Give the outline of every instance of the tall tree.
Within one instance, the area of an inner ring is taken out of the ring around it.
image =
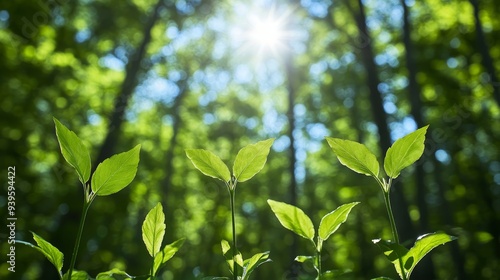
[[[344,1],[354,18],[357,26],[360,37],[365,38],[364,45],[358,50],[361,52],[362,62],[366,70],[367,84],[369,92],[369,98],[373,117],[378,130],[380,151],[384,154],[391,145],[391,139],[388,124],[388,120],[387,115],[384,109],[382,95],[378,88],[380,82],[377,67],[375,63],[375,57],[373,49],[373,41],[366,23],[366,16],[364,6],[361,0],[357,1],[358,9],[354,8],[350,1]],[[408,211],[408,205],[401,187],[396,183],[391,190],[393,194],[391,198],[395,211],[395,218],[398,223],[400,236],[401,240],[408,240],[413,238],[413,226]]]
[[[290,178],[288,192],[290,204],[297,205],[297,189],[296,166],[297,162],[296,157],[296,143],[294,134],[296,129],[294,108],[295,106],[296,91],[294,82],[294,74],[293,57],[290,49],[289,52],[286,56],[284,61],[287,96],[288,105],[286,114],[288,122],[288,126],[287,135],[290,141],[290,147],[288,150],[288,171]],[[290,254],[292,256],[297,256],[297,244],[298,240],[296,235],[293,235],[293,239]],[[292,274],[296,270],[292,268]],[[290,277],[294,277],[294,275],[290,275]],[[293,267],[296,264],[292,264]]]
[[[424,123],[422,115],[422,109],[421,92],[420,87],[417,81],[417,66],[415,62],[414,50],[411,38],[411,31],[410,12],[405,0],[399,0],[403,9],[403,43],[405,50],[406,67],[408,72],[408,91],[411,110],[411,113],[416,123],[419,128],[424,126]],[[429,213],[426,200],[427,190],[425,182],[425,173],[423,168],[423,164],[417,164],[415,171],[415,179],[417,198],[416,198],[420,216],[419,223],[420,229],[419,227],[420,235],[429,232]],[[432,259],[428,258],[425,258],[422,265],[414,272],[416,277],[420,279],[435,279],[435,274]]]
[[[109,118],[107,135],[99,151],[96,163],[99,163],[113,154],[117,142],[119,138],[121,127],[123,123],[126,109],[133,93],[138,83],[138,76],[141,71],[141,64],[146,54],[149,45],[152,39],[152,29],[158,21],[160,17],[160,12],[164,5],[164,0],[158,0],[151,15],[148,19],[144,27],[143,38],[139,45],[133,54],[132,54],[126,67],[125,77],[118,94],[115,99],[113,110]]]
[[[469,0],[469,1],[473,7],[473,11],[475,23],[475,30],[479,51],[482,57],[482,62],[483,66],[487,72],[489,77],[489,81],[492,87],[493,91],[493,96],[499,107],[500,105],[500,81],[497,75],[496,70],[494,64],[494,60],[490,53],[490,49],[487,42],[483,29],[483,27],[479,13],[480,13],[479,0]]]

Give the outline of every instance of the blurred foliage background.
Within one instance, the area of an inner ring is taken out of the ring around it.
[[[415,166],[403,172],[393,191],[392,197],[401,236],[410,245],[420,234],[443,230],[459,239],[432,252],[414,273],[414,279],[495,279],[500,273],[500,21],[500,5],[494,0],[418,1],[344,0],[260,1],[140,0],[30,0],[0,2],[1,168],[3,172],[0,206],[2,219],[6,222],[7,186],[7,166],[16,166],[17,239],[31,241],[31,230],[53,243],[65,254],[65,271],[69,263],[82,206],[82,189],[72,168],[62,159],[55,135],[53,115],[78,134],[91,149],[94,166],[109,156],[142,143],[141,159],[136,180],[120,194],[96,199],[90,210],[76,267],[93,275],[117,267],[133,275],[145,275],[150,262],[139,231],[146,213],[160,200],[167,214],[166,243],[185,236],[188,241],[163,272],[162,279],[198,279],[204,275],[230,275],[220,251],[220,239],[230,239],[229,197],[222,183],[199,174],[186,158],[184,148],[203,148],[216,152],[229,166],[240,147],[271,137],[277,137],[264,170],[250,181],[239,184],[236,199],[239,248],[247,258],[253,253],[270,250],[273,263],[260,266],[253,279],[307,279],[313,274],[310,269],[293,263],[294,256],[312,254],[306,240],[299,240],[280,226],[265,201],[269,198],[294,204],[305,210],[317,226],[322,215],[349,201],[361,201],[343,227],[325,244],[323,268],[351,269],[351,279],[367,279],[383,275],[398,278],[392,266],[370,240],[391,237],[383,201],[375,182],[340,165],[324,140],[325,135],[363,142],[381,158],[392,141],[426,124],[430,124],[424,156]],[[41,254],[23,245],[16,245],[16,273],[9,273],[6,261],[0,263],[0,279],[57,279],[53,267]],[[246,35],[260,25],[272,30],[274,22],[281,26],[282,33],[273,34],[276,44],[260,43]],[[6,226],[0,230],[2,261],[8,252]]]

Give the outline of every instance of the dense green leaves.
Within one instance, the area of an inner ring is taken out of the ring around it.
[[[225,182],[229,182],[231,178],[230,172],[228,168],[220,158],[211,152],[201,149],[187,149],[186,154],[196,168],[200,171],[207,176],[219,179]]]
[[[136,174],[139,161],[140,144],[131,149],[132,150],[115,155],[99,164],[92,177],[92,190],[96,195],[103,196],[109,195],[117,192],[121,190],[131,183]]]
[[[237,155],[233,167],[233,175],[239,182],[243,182],[248,180],[258,173],[264,166],[266,162],[271,147],[274,141],[274,138],[248,145],[240,150]]]
[[[386,156],[384,162],[384,168],[387,175],[392,178],[397,178],[402,170],[412,164],[416,161],[422,156],[424,149],[424,144],[425,136],[428,126],[427,125],[397,140],[387,151]]]
[[[380,166],[374,154],[369,151],[364,145],[353,141],[329,137],[326,137],[327,142],[334,152],[341,163],[356,172],[369,176],[377,177],[379,173]]]
[[[91,167],[91,162],[90,155],[87,148],[74,132],[67,128],[55,118],[53,118],[55,125],[57,138],[60,146],[61,152],[66,161],[75,169],[79,177],[80,182],[84,184],[88,181],[90,177]]]
[[[155,257],[160,250],[163,239],[165,232],[166,225],[165,224],[165,215],[164,215],[162,206],[159,202],[155,207],[150,210],[145,219],[142,226],[142,237],[150,256]]]
[[[178,240],[177,240],[170,244],[168,244],[155,256],[154,261],[153,273],[155,273],[168,261],[177,253],[184,243],[185,239],[186,238],[182,238]]]
[[[298,235],[302,237],[310,240],[314,242],[315,231],[314,226],[310,218],[298,207],[281,202],[276,201],[268,199],[267,201],[276,216],[281,224],[286,228],[292,231]]]
[[[431,233],[419,237],[412,248],[409,250],[398,244],[380,239],[373,240],[373,242],[379,246],[387,257],[394,265],[399,275],[403,280],[403,273],[409,278],[414,268],[423,257],[433,249],[438,246],[456,239],[455,237],[442,233]],[[399,259],[401,259],[403,270],[402,272]]]
[[[350,212],[354,206],[360,203],[358,202],[352,202],[354,203],[345,204],[340,206],[333,211],[325,215],[322,219],[318,230],[318,234],[321,239],[326,240],[340,227],[340,225],[346,221]]]

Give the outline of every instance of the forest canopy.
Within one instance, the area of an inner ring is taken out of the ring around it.
[[[231,207],[224,183],[200,174],[186,156],[186,149],[205,149],[213,152],[230,167],[241,147],[274,137],[265,168],[250,181],[239,184],[235,201],[238,249],[253,254],[269,250],[272,262],[256,269],[252,279],[312,279],[312,268],[292,261],[309,250],[309,244],[281,226],[268,205],[268,198],[300,207],[317,226],[323,216],[345,203],[359,202],[343,226],[323,245],[323,263],[326,267],[350,271],[346,279],[370,279],[384,275],[398,280],[397,273],[371,239],[392,236],[380,190],[368,177],[350,171],[338,161],[324,137],[334,137],[363,143],[381,163],[389,147],[398,139],[429,124],[422,158],[395,179],[390,193],[402,245],[410,247],[416,238],[427,232],[445,232],[458,238],[428,254],[412,275],[416,279],[494,279],[500,272],[500,10],[497,0],[465,0],[449,1],[423,0],[305,0],[299,1],[101,0],[30,0],[0,2],[0,102],[2,185],[0,196],[1,217],[8,221],[7,168],[15,166],[16,240],[31,241],[33,231],[65,253],[64,267],[69,265],[82,209],[82,187],[77,174],[61,154],[53,118],[76,133],[90,152],[92,172],[106,158],[141,145],[137,174],[129,186],[113,196],[98,198],[89,211],[75,268],[93,275],[116,268],[142,276],[149,266],[148,253],[141,238],[141,226],[150,209],[162,203],[168,243],[185,237],[184,245],[159,274],[161,279],[200,279],[204,276],[229,276],[220,243],[231,238]],[[16,273],[8,271],[9,233],[5,226],[1,233],[0,279],[57,279],[57,272],[43,255],[22,244],[16,244]]]

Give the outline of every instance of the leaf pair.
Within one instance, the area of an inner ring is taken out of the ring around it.
[[[169,260],[171,259],[176,252],[180,249],[184,242],[184,238],[178,240],[172,243],[167,245],[161,251],[161,246],[165,233],[166,226],[165,221],[165,217],[161,203],[158,203],[155,207],[150,210],[145,219],[142,226],[142,237],[149,254],[153,258],[154,264],[151,273],[152,276],[156,275],[157,271]]]
[[[232,249],[229,244],[226,240],[222,240],[221,243],[222,252],[225,257],[229,267],[230,271],[233,272],[234,270],[235,260],[237,265],[243,269],[242,275],[237,278],[243,280],[248,280],[252,272],[258,267],[263,264],[267,262],[271,262],[271,258],[270,260],[269,257],[270,252],[257,253],[250,258],[245,260],[243,260],[242,254],[238,251],[233,261],[233,255],[231,252]],[[228,278],[213,277],[209,279],[226,279]]]
[[[314,244],[315,231],[314,226],[310,218],[299,208],[295,206],[281,202],[268,199],[267,201],[275,215],[283,226],[300,236],[313,242]],[[321,243],[329,238],[340,226],[343,223],[347,220],[349,214],[353,207],[357,205],[360,202],[354,202],[339,206],[338,208],[327,214],[322,218],[318,230],[318,237]]]
[[[384,168],[386,175],[393,179],[397,178],[402,170],[415,162],[423,155],[425,136],[428,126],[427,125],[397,140],[387,151],[384,161]],[[378,178],[380,166],[375,155],[371,152],[362,144],[352,141],[329,137],[325,138],[341,163],[352,170],[358,173]]]
[[[394,265],[399,275],[402,279],[409,279],[414,268],[421,259],[434,248],[456,239],[457,238],[443,233],[432,233],[419,236],[413,247],[409,250],[398,244],[388,241],[380,239],[373,240],[373,243],[378,245],[381,250],[383,251],[386,256]],[[403,271],[401,269],[399,258],[401,259],[403,266]],[[406,277],[402,277],[404,272]]]
[[[333,211],[325,215],[321,220],[318,230],[318,238],[317,243],[314,241],[315,233],[314,225],[309,217],[298,207],[281,202],[268,199],[267,201],[280,223],[286,228],[300,236],[311,241],[316,249],[316,256],[297,256],[295,260],[302,263],[312,263],[318,274],[318,279],[332,279],[340,273],[336,271],[327,271],[322,274],[321,267],[321,253],[324,240],[325,241],[346,221],[350,212],[359,202],[355,202],[342,205]]]
[[[109,195],[118,192],[130,184],[135,177],[139,160],[140,145],[138,145],[126,152],[115,155],[99,164],[92,176],[91,183],[92,192],[96,195],[103,196]],[[91,161],[89,151],[78,136],[54,118],[56,133],[60,146],[62,155],[65,159],[77,172],[80,182],[85,186],[90,179],[91,167]]]
[[[247,181],[257,174],[265,165],[271,147],[274,141],[274,137],[266,140],[251,144],[241,149],[236,156],[233,166],[233,178],[239,182]],[[201,149],[187,149],[186,154],[196,168],[207,176],[221,180],[227,183],[231,181],[231,174],[226,164],[216,155],[209,151]]]

